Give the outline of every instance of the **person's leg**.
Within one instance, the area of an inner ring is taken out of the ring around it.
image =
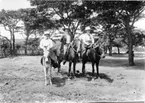
[[[65,46],[64,44],[64,60],[63,64],[65,64],[67,60],[68,52],[67,53],[68,47],[67,43]]]
[[[50,52],[49,55],[50,53],[49,57],[53,60],[54,63],[58,65],[58,61],[56,53],[55,48],[52,48],[48,51]]]
[[[45,54],[42,56],[44,56],[46,63],[48,60],[49,51],[45,50],[43,54]]]
[[[81,57],[81,50],[82,46],[81,48],[82,44],[81,46],[81,42],[82,41],[78,40],[77,47],[78,58],[80,61]]]

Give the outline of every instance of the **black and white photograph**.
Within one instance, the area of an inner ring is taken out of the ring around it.
[[[145,103],[145,1],[137,0],[129,1],[131,0],[51,0],[0,0],[0,103]]]

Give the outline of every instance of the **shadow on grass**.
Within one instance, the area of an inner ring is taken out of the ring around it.
[[[87,72],[84,76],[83,74],[78,72],[78,73],[75,74],[75,77],[78,78],[87,78],[88,81],[91,81],[94,77],[97,77],[97,73],[93,73],[95,74],[93,76],[92,72]],[[108,77],[108,75],[104,73],[100,73],[99,76],[99,78],[104,79],[108,82],[110,83],[114,82],[113,81],[112,77],[111,79],[109,75]],[[60,73],[63,75],[67,75],[69,73],[65,72]],[[72,75],[71,79],[75,78],[73,77]],[[67,79],[67,78],[68,77],[64,78]],[[96,78],[96,79],[97,79],[98,78]]]
[[[122,67],[129,70],[131,69],[138,70],[145,70],[145,59],[142,58],[138,59],[134,59],[135,65],[133,66],[129,66],[128,59],[129,58],[123,58],[121,59],[117,58],[119,59],[106,58],[104,60],[103,58],[100,62],[100,65],[98,66],[112,67]]]
[[[111,79],[109,75],[108,77],[108,75],[104,73],[100,73],[99,76],[100,77],[98,78],[104,79],[110,83],[114,82],[113,81],[112,77]],[[95,77],[97,77],[98,79],[97,74],[98,73],[94,73],[94,76],[91,72],[87,72],[86,74],[89,82],[90,80],[91,79]]]
[[[0,59],[3,59],[7,57],[5,57],[0,57]]]
[[[52,83],[56,85],[58,87],[64,86],[66,81],[67,77],[59,78],[61,77],[53,77],[52,79]]]

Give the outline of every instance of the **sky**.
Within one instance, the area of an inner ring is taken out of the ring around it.
[[[16,10],[22,8],[26,8],[30,7],[30,2],[27,0],[0,0],[0,11],[1,9],[10,10]]]
[[[27,0],[0,0],[0,10],[4,9],[7,10],[16,10],[22,8],[30,8],[31,6],[30,7],[30,2]],[[145,31],[145,18],[144,18],[140,20],[133,25],[139,29],[141,29]],[[5,31],[3,27],[0,27],[0,34],[3,35],[3,34],[8,37],[10,37],[10,36],[9,32]],[[17,34],[16,37],[18,39],[22,38],[23,40],[24,37]],[[145,10],[144,13],[145,15]]]

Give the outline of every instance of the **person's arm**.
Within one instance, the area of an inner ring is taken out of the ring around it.
[[[95,43],[94,38],[91,34],[92,44],[94,44]]]
[[[44,49],[43,42],[41,39],[39,47],[42,49]]]
[[[48,42],[47,50],[51,50],[49,49],[53,48],[53,41],[52,40],[48,40],[49,44]]]
[[[54,41],[50,40],[50,48],[54,47],[53,46],[53,42]]]
[[[46,49],[43,44],[44,41],[42,40],[41,39],[39,47],[44,50],[46,50]]]

